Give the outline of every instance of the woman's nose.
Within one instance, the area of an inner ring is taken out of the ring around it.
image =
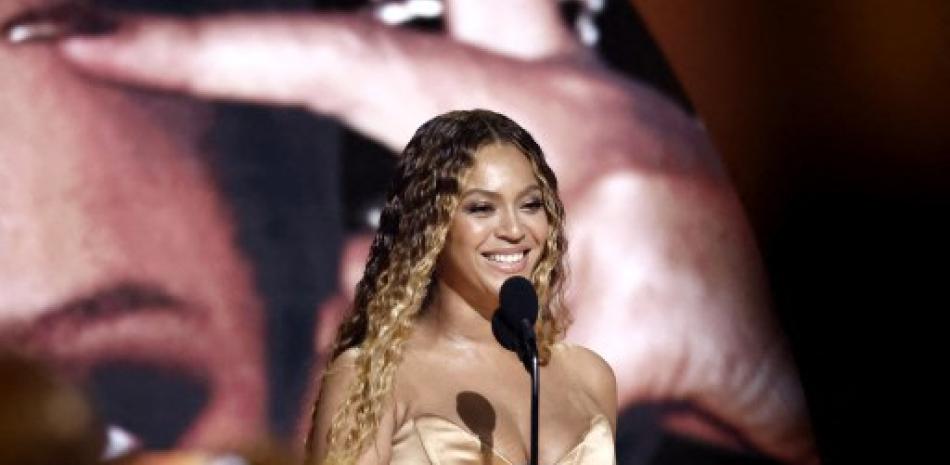
[[[499,224],[496,230],[496,235],[500,238],[504,239],[510,242],[519,242],[525,237],[525,230],[521,219],[516,211],[508,211],[501,215]]]

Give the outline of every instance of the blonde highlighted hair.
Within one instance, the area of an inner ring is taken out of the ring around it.
[[[552,345],[566,332],[569,318],[563,306],[562,286],[565,278],[564,257],[566,253],[563,206],[557,194],[557,181],[539,146],[528,132],[504,115],[485,110],[449,112],[431,119],[419,128],[397,160],[396,169],[362,279],[358,283],[352,310],[339,329],[331,361],[350,348],[359,347],[355,362],[356,376],[343,402],[333,416],[327,438],[328,454],[324,463],[352,464],[375,437],[385,399],[391,392],[395,372],[399,364],[403,342],[409,337],[415,316],[429,303],[434,286],[433,271],[446,239],[451,220],[458,206],[460,190],[473,166],[479,149],[489,144],[509,144],[517,148],[530,162],[541,190],[544,208],[551,227],[539,261],[531,277],[539,298],[540,311],[536,325],[541,363],[546,364],[550,358]],[[313,441],[313,424],[307,441]],[[312,453],[312,444],[307,444],[308,453]]]

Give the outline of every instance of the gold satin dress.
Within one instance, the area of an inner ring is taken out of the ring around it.
[[[394,435],[390,465],[520,465],[505,457],[485,443],[476,435],[447,419],[434,415],[423,415],[405,422]],[[589,427],[576,445],[554,463],[545,465],[612,465],[616,464],[612,429],[608,420],[604,415],[598,414],[591,419]]]

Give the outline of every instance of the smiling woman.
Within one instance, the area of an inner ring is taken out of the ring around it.
[[[557,182],[537,143],[526,131],[505,116],[485,110],[447,112],[421,125],[397,161],[397,170],[350,317],[341,326],[333,360],[314,411],[310,442],[312,463],[472,463],[479,458],[493,464],[496,457],[510,463],[527,462],[529,418],[524,397],[528,380],[518,359],[497,343],[490,327],[502,282],[513,276],[529,277],[539,297],[540,315],[536,324],[543,377],[548,387],[539,398],[540,422],[540,463],[605,464],[614,462],[613,432],[616,422],[616,384],[610,366],[589,350],[561,343],[568,317],[560,304],[566,246],[563,207],[557,192]],[[470,399],[487,407],[473,413]],[[483,425],[470,432],[458,425]]]

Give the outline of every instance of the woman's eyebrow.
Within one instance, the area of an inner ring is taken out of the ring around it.
[[[533,184],[528,186],[519,193],[519,197],[520,196],[524,195],[533,191],[541,191],[541,187],[537,184]]]
[[[89,293],[70,298],[43,311],[38,323],[49,318],[59,319],[66,317],[85,319],[91,319],[123,314],[135,313],[148,309],[170,310],[176,313],[189,306],[181,299],[172,295],[156,284],[133,281],[120,281],[106,286]]]
[[[103,323],[128,317],[155,315],[168,315],[180,321],[186,320],[205,319],[207,314],[200,305],[173,295],[155,283],[129,280],[119,280],[104,285],[90,292],[82,293],[31,313],[38,314],[37,318],[7,323],[0,326],[0,340],[4,339],[26,343],[37,338],[44,339],[53,334],[73,333]]]
[[[501,197],[501,194],[495,191],[478,188],[472,188],[474,189],[469,189],[463,192],[460,197],[462,198],[477,194],[489,197],[496,198]],[[540,185],[533,184],[526,187],[519,192],[515,197],[521,197],[533,191],[541,191]]]
[[[161,313],[190,318],[203,317],[202,312],[196,311],[198,307],[169,293],[154,283],[136,281],[122,280],[101,287],[93,291],[68,298],[59,303],[47,307],[41,310],[38,318],[1,332],[12,331],[22,337],[29,338],[57,328],[68,328],[79,329],[95,323],[116,318],[148,313]]]

